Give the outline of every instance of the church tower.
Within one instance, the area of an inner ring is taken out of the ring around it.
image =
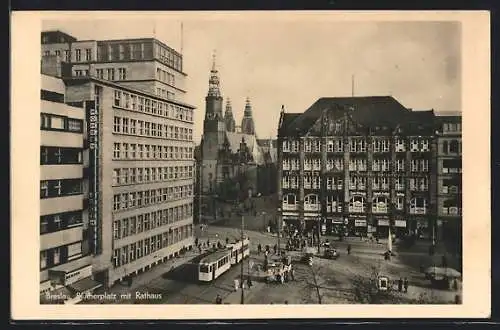
[[[235,120],[233,116],[231,103],[229,99],[227,99],[224,117],[225,118],[226,130],[229,132],[235,132]]]
[[[202,150],[203,154],[203,159],[206,160],[210,159],[215,160],[217,159],[219,149],[222,148],[225,138],[225,130],[226,126],[222,110],[223,98],[220,91],[220,83],[218,71],[216,67],[215,54],[214,52],[213,59],[212,68],[210,72],[209,85],[208,93],[205,99],[206,101],[206,106],[203,133],[203,146]]]
[[[241,127],[242,133],[252,135],[256,134],[255,133],[255,127],[252,115],[252,109],[249,98],[247,96],[246,102],[243,119],[242,118]]]

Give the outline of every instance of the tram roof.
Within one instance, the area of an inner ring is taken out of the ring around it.
[[[201,264],[208,263],[212,263],[219,260],[220,259],[225,256],[228,256],[230,252],[230,250],[226,249],[223,250],[214,252],[206,256],[202,259],[201,259],[199,263]]]

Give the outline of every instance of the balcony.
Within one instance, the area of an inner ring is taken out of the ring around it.
[[[309,212],[316,212],[320,211],[321,205],[319,204],[304,204],[304,211]]]
[[[365,213],[365,207],[351,206],[349,206],[349,212],[352,213]]]
[[[424,207],[410,207],[409,213],[413,215],[425,215],[426,213],[426,208]]]
[[[296,211],[298,209],[298,205],[296,204],[283,204],[282,207],[283,211]]]

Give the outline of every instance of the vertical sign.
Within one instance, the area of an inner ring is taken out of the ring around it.
[[[90,246],[91,250],[94,255],[99,254],[99,216],[99,194],[98,196],[99,178],[98,154],[99,148],[99,115],[95,100],[85,102],[85,106],[87,117],[87,125],[89,157],[88,177],[89,183],[89,196],[88,201],[89,227],[91,236],[90,241]]]

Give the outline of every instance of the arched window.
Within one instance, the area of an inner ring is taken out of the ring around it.
[[[310,194],[306,196],[305,195],[304,204],[304,210],[309,211],[318,211],[320,208],[319,198],[318,195],[314,194]]]
[[[366,204],[364,197],[360,196],[354,196],[350,199],[349,206],[349,212],[356,213],[361,213],[365,212]]]
[[[421,197],[415,197],[410,200],[410,214],[426,214],[427,202],[427,200],[425,198]]]
[[[373,213],[387,213],[388,211],[388,200],[386,197],[380,196],[378,197],[376,197],[373,199],[372,210]]]
[[[296,198],[295,194],[288,194],[283,196],[283,209],[286,210],[295,210],[296,208]]]
[[[449,152],[449,148],[448,143],[447,141],[444,141],[442,147],[443,153],[446,154]]]
[[[458,153],[459,151],[458,141],[456,140],[452,140],[450,143],[449,149],[450,153]]]

